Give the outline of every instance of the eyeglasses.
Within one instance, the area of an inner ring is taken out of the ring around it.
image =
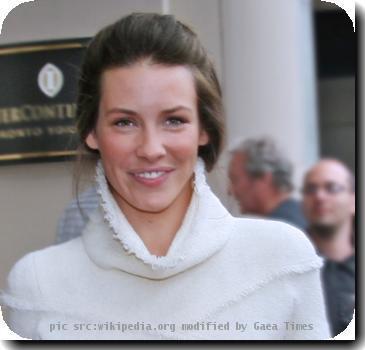
[[[302,190],[302,194],[305,195],[312,195],[316,194],[318,190],[322,189],[328,194],[335,195],[344,191],[348,190],[348,187],[337,183],[331,182],[329,182],[322,185],[310,184],[305,185],[303,189]]]

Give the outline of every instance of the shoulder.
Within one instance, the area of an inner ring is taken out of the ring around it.
[[[278,220],[270,219],[246,218],[234,218],[234,225],[236,234],[240,233],[240,237],[252,240],[253,241],[260,240],[264,240],[271,243],[275,242],[286,241],[289,243],[294,244],[298,243],[300,244],[304,243],[309,249],[313,248],[312,245],[304,232],[294,226]]]
[[[17,264],[22,265],[28,260],[32,260],[33,264],[33,268],[38,272],[48,269],[50,263],[54,264],[57,266],[63,267],[68,264],[69,260],[73,260],[79,256],[83,249],[82,242],[80,236],[63,243],[57,244],[52,245],[42,249],[29,253],[17,262],[14,268]]]
[[[27,294],[31,297],[38,293],[38,288],[37,281],[35,276],[34,261],[34,253],[28,253],[16,262],[9,273],[7,279],[7,286],[6,293],[16,295]]]
[[[250,256],[250,258],[263,264],[279,267],[299,266],[316,267],[322,266],[322,259],[317,255],[314,247],[304,232],[293,226],[279,221],[263,219],[239,218],[235,218],[234,225],[233,244],[239,249],[243,250],[245,254]]]
[[[86,265],[89,261],[85,251],[81,236],[60,244],[51,246],[33,253],[34,269],[37,275],[37,278],[43,289],[50,290],[60,284],[65,283],[71,278],[77,278],[80,269],[84,269]]]
[[[34,253],[28,253],[16,262],[7,276],[7,283],[4,292],[1,292],[0,299],[0,303],[2,306],[6,306],[18,309],[32,310],[37,307],[33,304],[39,299],[40,292],[34,265]]]
[[[20,309],[31,310],[44,308],[42,296],[43,298],[44,276],[50,277],[55,276],[47,281],[56,280],[59,276],[58,271],[63,269],[67,273],[66,265],[69,270],[75,267],[76,257],[78,255],[82,258],[80,243],[80,239],[75,239],[65,243],[49,247],[29,253],[24,256],[16,262],[8,274],[6,288],[1,294],[0,299],[0,304]]]

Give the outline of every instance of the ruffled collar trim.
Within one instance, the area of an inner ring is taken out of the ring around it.
[[[124,254],[128,256],[133,256],[145,265],[149,266],[153,270],[170,270],[171,274],[176,267],[179,271],[182,265],[186,267],[199,262],[204,258],[208,257],[222,247],[228,238],[228,234],[223,232],[214,232],[214,227],[207,226],[210,220],[214,220],[231,217],[227,211],[211,191],[206,181],[204,163],[199,157],[194,170],[194,188],[192,198],[181,226],[177,232],[171,245],[166,255],[160,257],[150,253],[137,233],[130,224],[118,205],[110,191],[105,175],[102,163],[99,161],[96,168],[96,177],[97,191],[100,197],[104,222],[108,224],[113,239],[123,247]],[[127,265],[131,267],[130,260]]]

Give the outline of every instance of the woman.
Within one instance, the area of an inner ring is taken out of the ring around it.
[[[88,47],[82,69],[78,107],[78,130],[84,146],[97,157],[96,178],[101,207],[92,217],[81,238],[27,255],[16,264],[10,273],[8,287],[2,297],[7,323],[17,334],[34,339],[328,339],[329,335],[319,278],[320,261],[304,234],[289,225],[269,221],[233,218],[211,191],[205,180],[204,168],[211,171],[221,150],[223,133],[221,93],[213,65],[193,32],[173,17],[153,14],[131,14],[99,32]]]

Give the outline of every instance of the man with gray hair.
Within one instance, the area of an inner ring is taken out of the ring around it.
[[[291,193],[293,189],[292,179],[293,167],[291,163],[272,139],[266,137],[258,139],[248,139],[241,142],[235,147],[230,150],[231,156],[229,167],[229,177],[230,181],[229,194],[234,196],[238,202],[242,214],[250,214],[267,217],[273,219],[281,220],[305,230],[307,225],[304,216],[302,212],[300,203],[291,197]]]

